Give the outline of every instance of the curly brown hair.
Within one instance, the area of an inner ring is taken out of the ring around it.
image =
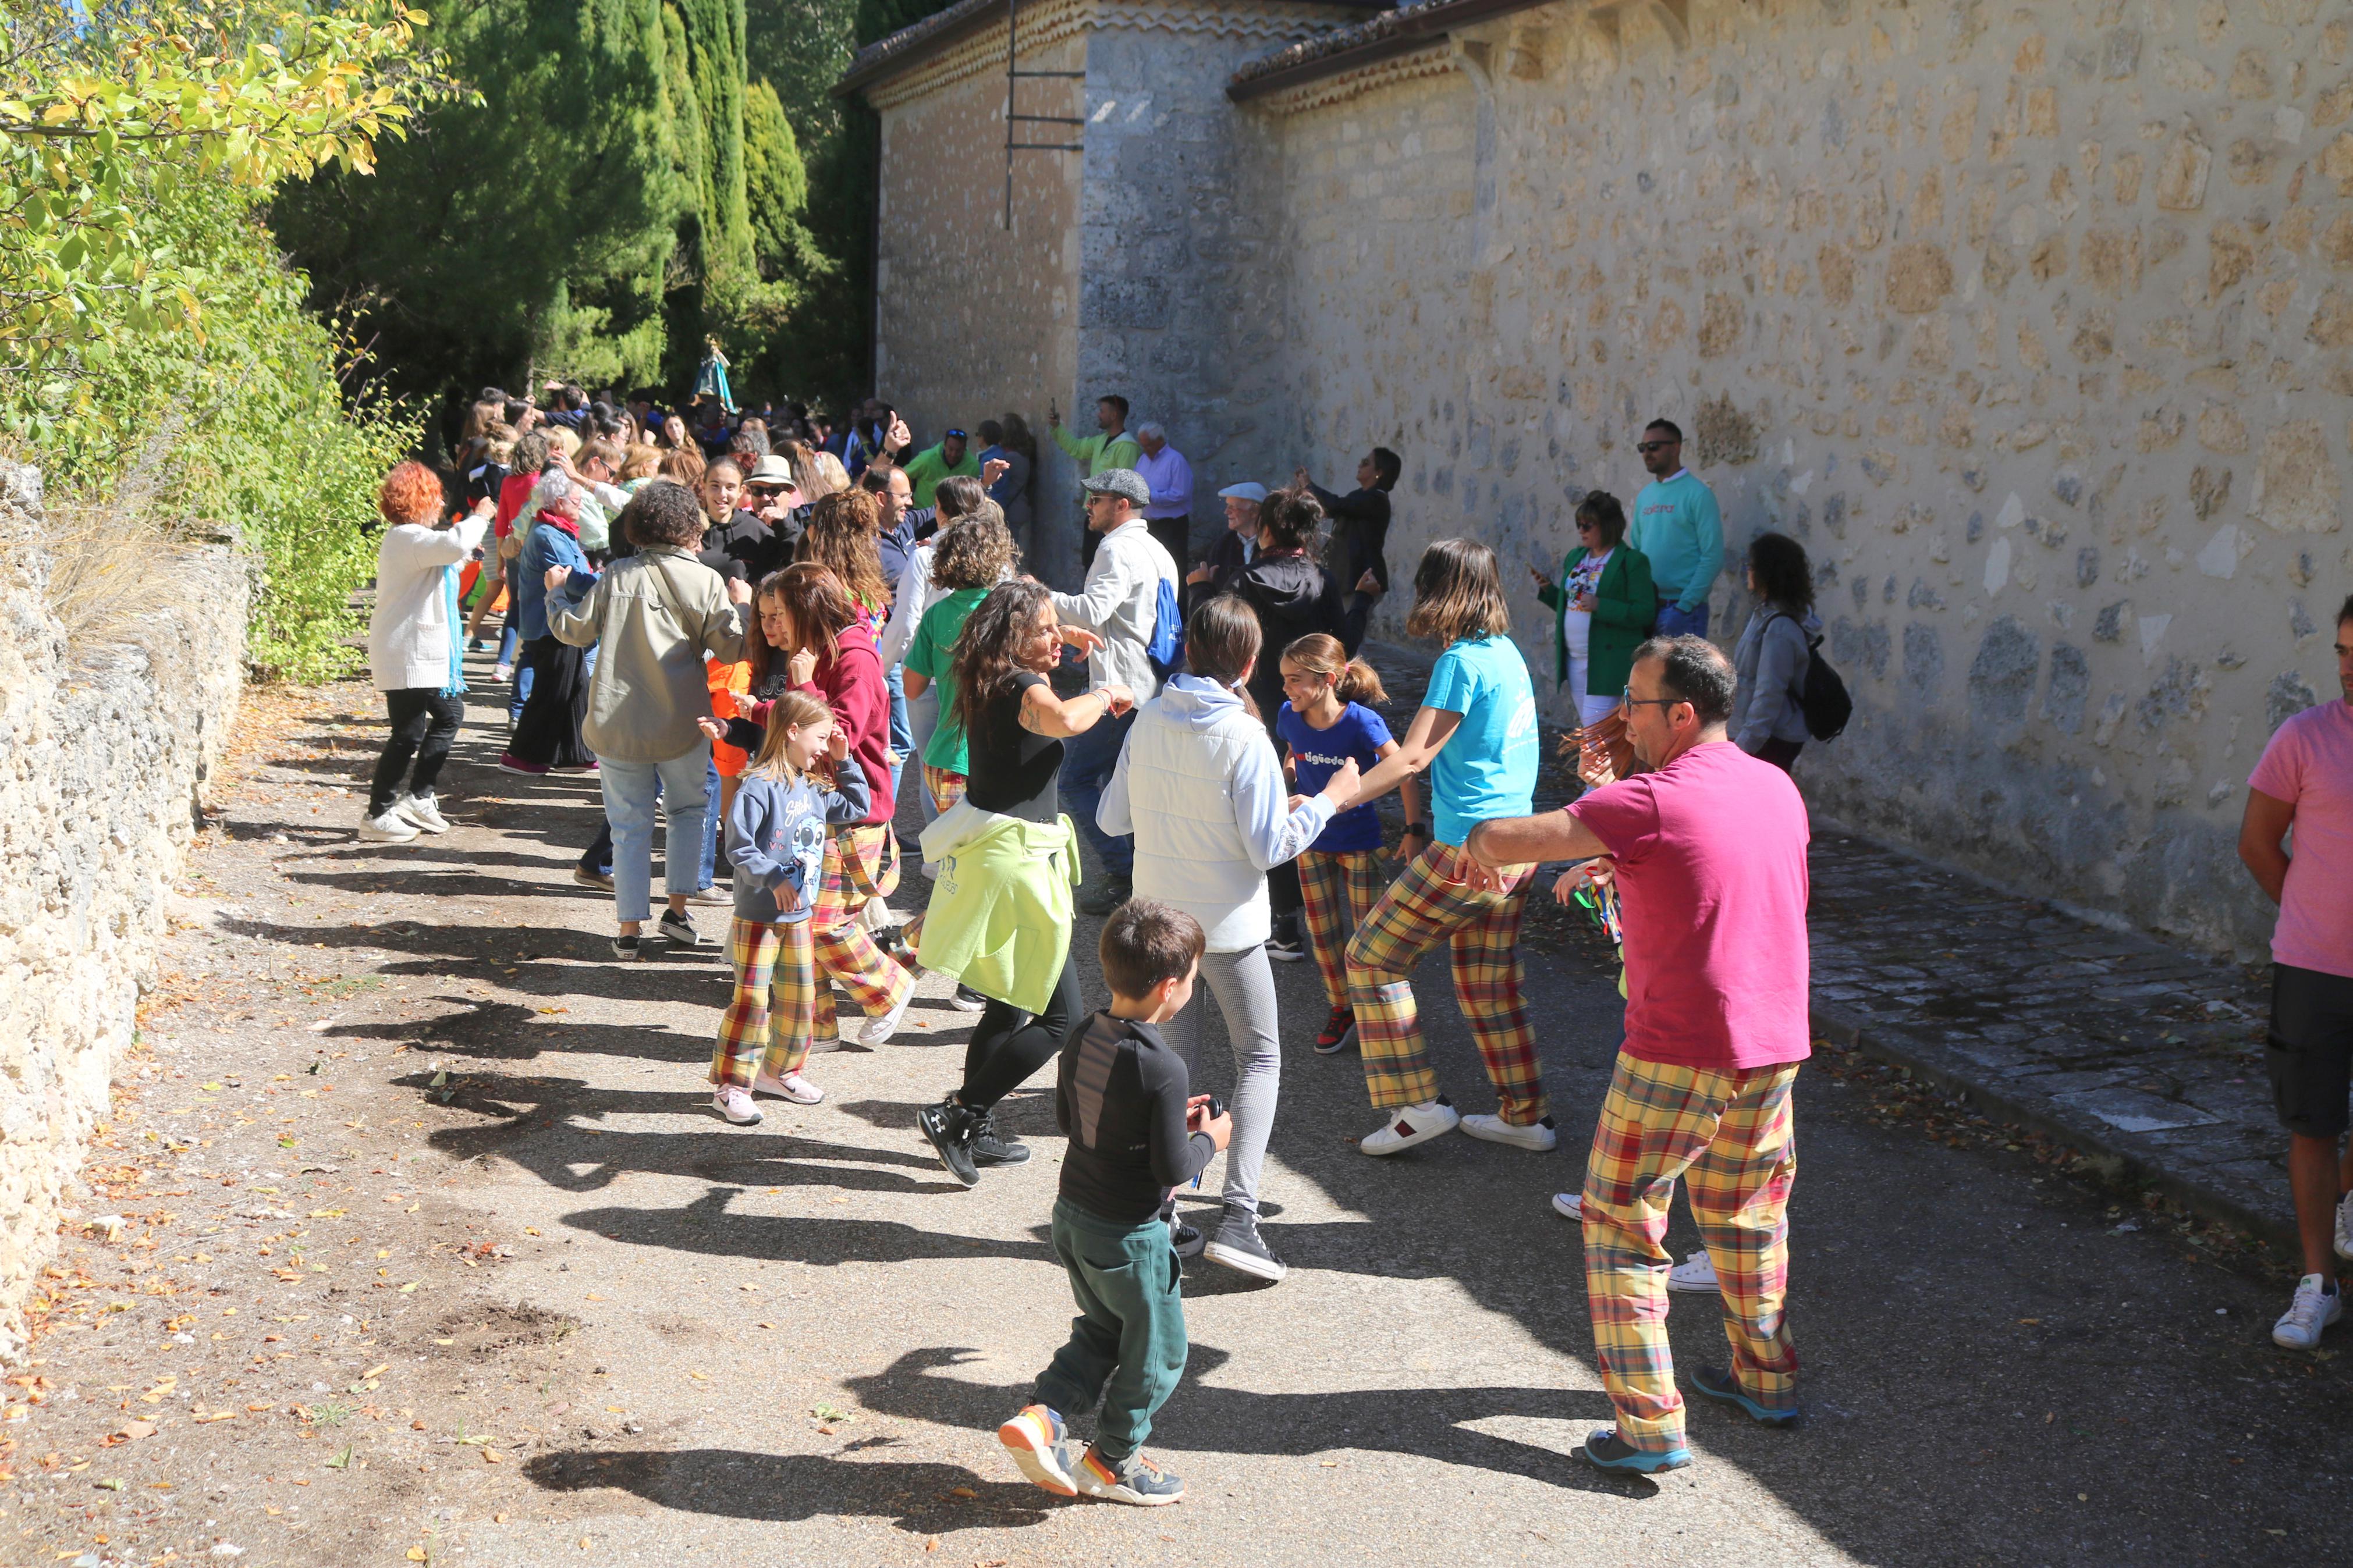
[[[991,587],[1012,573],[1019,561],[1019,552],[999,515],[996,520],[981,514],[962,519],[938,535],[932,567],[932,580],[935,586],[950,591]]]
[[[989,703],[998,698],[1022,667],[1017,661],[1016,649],[1033,626],[1041,608],[1051,608],[1050,591],[1033,579],[1018,578],[997,584],[967,619],[951,655],[956,693],[952,709],[952,721],[968,735],[973,734]]]
[[[832,570],[852,598],[878,617],[891,606],[892,589],[883,575],[877,542],[881,510],[871,494],[854,489],[822,497],[816,502],[796,551],[797,561],[820,564]]]

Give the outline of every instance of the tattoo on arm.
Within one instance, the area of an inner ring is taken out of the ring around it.
[[[1051,732],[1048,727],[1048,715],[1044,712],[1043,700],[1036,694],[1038,689],[1033,688],[1029,693],[1025,693],[1024,700],[1018,710],[1018,721],[1021,728],[1032,733],[1051,738]]]

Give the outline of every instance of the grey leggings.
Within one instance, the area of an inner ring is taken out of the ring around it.
[[[1230,1038],[1236,1062],[1236,1087],[1232,1103],[1233,1131],[1227,1158],[1223,1201],[1256,1214],[1260,1176],[1277,1106],[1281,1076],[1276,1000],[1270,961],[1262,944],[1240,952],[1205,953],[1200,962],[1199,981],[1191,1002],[1164,1029],[1164,1036],[1184,1058],[1197,1080],[1203,986],[1215,996]]]

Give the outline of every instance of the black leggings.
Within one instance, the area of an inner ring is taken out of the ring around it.
[[[373,775],[368,816],[380,816],[398,800],[403,775],[410,776],[410,793],[422,797],[433,795],[438,776],[451,750],[464,716],[463,695],[429,689],[401,689],[385,692],[392,729]]]
[[[964,1082],[955,1097],[969,1110],[986,1112],[1056,1057],[1081,1011],[1081,995],[1073,959],[1068,957],[1045,1011],[1033,1016],[992,997],[975,1026],[968,1047]]]

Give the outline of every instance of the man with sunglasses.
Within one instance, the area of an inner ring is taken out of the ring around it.
[[[1683,465],[1683,433],[1673,422],[1662,418],[1649,424],[1638,447],[1642,464],[1652,478],[1637,497],[1628,543],[1650,561],[1659,607],[1655,630],[1659,636],[1707,636],[1710,591],[1723,565],[1722,525],[1716,501],[1710,488]]]
[[[915,454],[902,465],[911,487],[913,507],[918,510],[933,508],[938,483],[952,476],[978,477],[981,471],[978,453],[970,448],[968,434],[964,428],[949,428],[938,443]]]

